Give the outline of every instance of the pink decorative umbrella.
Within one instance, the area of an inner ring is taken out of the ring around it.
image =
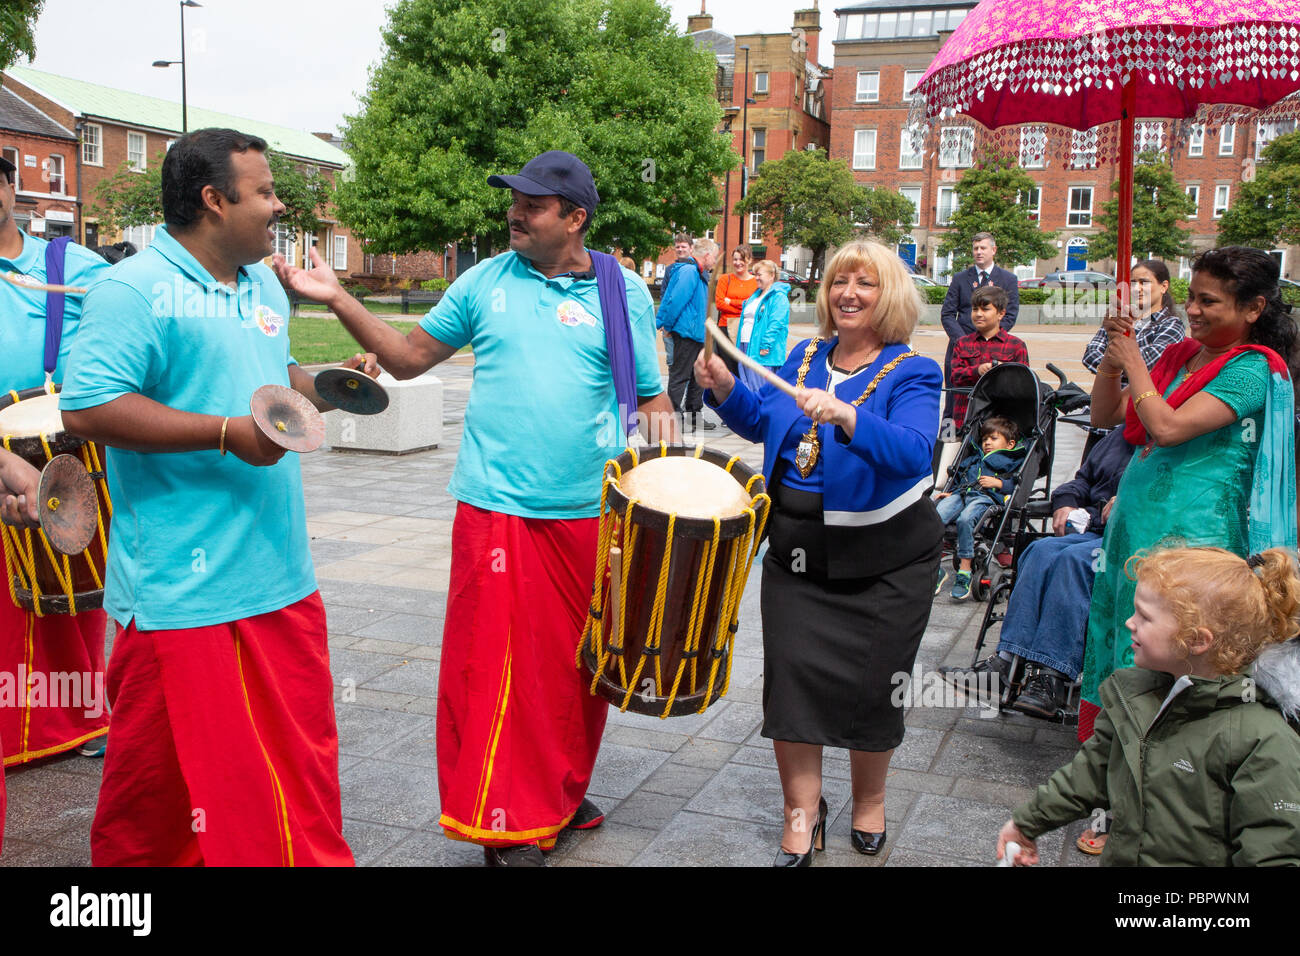
[[[1119,224],[1117,271],[1122,296],[1126,299],[1131,255],[1134,123],[1137,114],[1216,125],[1242,118],[1268,119],[1300,116],[1300,101],[1286,98],[1300,90],[1300,0],[983,0],[960,24],[917,85],[912,120],[923,129],[957,112],[992,128],[1028,123],[1053,124],[1082,131],[1119,119],[1119,141],[1099,140],[1099,154],[1117,147],[1120,168]]]

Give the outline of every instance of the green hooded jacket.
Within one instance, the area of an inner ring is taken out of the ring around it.
[[[1012,817],[1016,825],[1029,839],[1105,808],[1114,815],[1111,830],[1101,860],[1102,865],[1187,866],[1263,866],[1300,865],[1300,735],[1285,721],[1272,697],[1251,678],[1240,674],[1216,679],[1180,678],[1139,667],[1116,671],[1099,689],[1103,707],[1096,719],[1094,733],[1069,764],[1059,769]]]

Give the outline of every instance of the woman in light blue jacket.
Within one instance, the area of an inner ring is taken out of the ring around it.
[[[770,260],[763,260],[753,266],[752,270],[758,281],[758,288],[743,306],[736,333],[739,347],[758,362],[774,371],[782,367],[786,359],[790,317],[789,284],[776,281],[777,265]],[[759,376],[746,367],[741,366],[738,373],[752,391],[757,392],[764,382]]]

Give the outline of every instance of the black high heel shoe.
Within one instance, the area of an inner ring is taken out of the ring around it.
[[[818,819],[813,828],[809,848],[806,852],[801,854],[791,853],[779,848],[772,867],[809,867],[812,863],[814,851],[821,852],[825,847],[825,833],[828,817],[828,808],[824,798],[819,798],[819,812]]]
[[[885,844],[887,831],[874,832],[852,829],[851,838],[852,846],[860,853],[873,856],[878,854]]]

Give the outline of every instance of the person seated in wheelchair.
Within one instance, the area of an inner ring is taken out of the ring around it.
[[[1056,720],[1068,699],[1069,686],[1078,679],[1082,669],[1087,619],[1101,541],[1111,502],[1134,448],[1124,438],[1122,429],[1113,429],[1091,450],[1073,480],[1058,487],[1051,496],[1054,536],[1036,539],[1021,553],[1015,567],[1014,585],[1003,620],[996,654],[971,666],[948,666],[940,669],[946,680],[958,686],[985,686],[994,674],[1000,687],[1008,683],[1016,656],[1035,666],[1035,670],[1017,687],[1013,684],[1008,703],[1013,709],[1037,717]]]
[[[949,490],[935,494],[936,508],[940,518],[949,527],[955,526],[957,542],[958,573],[951,594],[953,601],[965,600],[970,595],[975,531],[980,519],[989,508],[1001,504],[1015,491],[1016,475],[1025,458],[1025,447],[1018,443],[1019,430],[1015,423],[1005,417],[989,417],[979,425],[980,449],[964,458],[958,464],[953,482]]]

